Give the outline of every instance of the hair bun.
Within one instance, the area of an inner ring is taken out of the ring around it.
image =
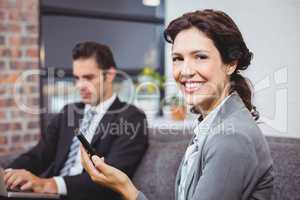
[[[248,67],[251,63],[251,61],[253,57],[253,53],[246,48],[244,52],[242,54],[239,60],[238,61],[237,69],[242,70],[244,70],[248,68]]]

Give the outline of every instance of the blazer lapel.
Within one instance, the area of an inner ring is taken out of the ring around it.
[[[181,178],[181,174],[182,166],[184,161],[182,158],[182,160],[177,171],[175,182],[175,200],[179,199],[178,198],[178,190]]]
[[[186,181],[185,188],[184,187],[186,197],[188,197],[189,193],[192,192],[192,193],[194,192],[190,190],[192,189],[193,191],[193,185],[192,185],[195,175],[201,171],[200,173],[202,173],[202,164],[201,160],[203,151],[204,145],[207,139],[208,135],[207,133],[201,133],[199,134],[198,135],[198,139],[197,144],[198,148],[197,152],[194,153],[198,155],[193,155],[196,157],[188,174],[187,175]]]
[[[112,104],[102,118],[97,128],[94,136],[91,142],[91,145],[93,145],[100,139],[103,134],[108,134],[104,132],[106,132],[109,131],[111,124],[119,118],[117,118],[119,111],[117,110],[121,109],[123,104],[122,104],[118,98],[117,96],[115,100]]]
[[[63,134],[61,146],[60,152],[56,155],[58,155],[56,162],[55,174],[59,173],[59,171],[62,167],[67,158],[72,141],[74,136],[75,130],[79,128],[79,123],[80,121],[83,117],[83,113],[85,105],[86,104],[80,103],[78,104],[74,104],[70,105],[70,110],[66,110],[68,112],[63,114],[67,116],[65,121],[66,125],[65,128],[61,134]],[[74,124],[69,126],[67,122],[70,120],[74,120]],[[74,116],[74,118],[73,119],[69,119],[69,115],[70,116]]]
[[[244,104],[242,100],[239,95],[235,92],[234,91],[224,104],[219,110],[216,115],[210,126],[210,131],[214,132],[214,129],[219,127],[218,126],[226,125],[227,126],[231,124],[227,122],[230,117],[230,115],[243,109],[247,109]],[[228,129],[224,129],[222,130],[227,130],[228,132]]]
[[[175,182],[175,200],[179,199],[178,198],[178,192],[179,186],[181,179],[181,172],[184,161],[184,156],[180,163],[179,167],[177,171]],[[195,135],[194,135],[188,144],[187,147],[192,144],[193,141],[195,137]],[[185,157],[185,154],[184,155]]]

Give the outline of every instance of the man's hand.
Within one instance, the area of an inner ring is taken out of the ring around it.
[[[57,192],[57,187],[56,183],[53,178],[49,178],[47,179],[38,177],[34,175],[30,172],[26,170],[22,169],[6,169],[5,172],[4,180],[8,188],[13,189],[14,189],[18,187],[23,191],[30,190],[34,192],[41,193],[49,193],[56,194]]]

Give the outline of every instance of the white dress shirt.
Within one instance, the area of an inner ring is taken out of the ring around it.
[[[86,104],[84,112],[84,114],[88,111],[86,110],[92,109],[96,111],[96,114],[93,119],[89,127],[85,136],[88,142],[91,142],[97,128],[100,122],[104,115],[115,100],[116,98],[116,94],[113,94],[111,97],[103,102],[96,106],[93,106]],[[81,163],[81,158],[80,151],[78,151],[76,160],[74,164],[70,170],[70,176],[78,175],[78,174],[82,173],[83,169],[83,167]],[[54,179],[56,183],[58,190],[58,194],[65,195],[67,195],[67,190],[66,185],[64,179],[60,176],[55,176]]]

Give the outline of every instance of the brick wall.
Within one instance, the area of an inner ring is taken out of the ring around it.
[[[15,151],[23,150],[35,144],[38,139],[40,134],[39,115],[37,114],[39,110],[39,79],[37,75],[25,77],[24,79],[20,79],[26,73],[39,69],[38,58],[39,47],[38,49],[39,11],[38,0],[0,0],[0,154],[4,154]],[[22,103],[25,107],[21,108]]]

